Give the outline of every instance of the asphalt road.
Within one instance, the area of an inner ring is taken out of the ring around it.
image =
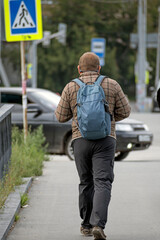
[[[124,161],[115,163],[115,180],[113,186],[111,203],[109,209],[109,217],[105,232],[110,240],[160,240],[160,126],[160,114],[154,114],[148,113],[144,114],[132,113],[131,117],[143,121],[147,124],[154,135],[153,145],[147,150],[130,153]],[[84,240],[84,237],[79,234],[80,221],[78,209],[78,178],[74,162],[70,161],[66,156],[51,156],[51,161],[45,163],[43,176],[36,178],[29,192],[29,206],[21,210],[20,215],[20,219],[16,224],[14,228],[10,233],[7,240],[58,240],[62,239],[67,240]],[[93,238],[89,236],[88,240]]]

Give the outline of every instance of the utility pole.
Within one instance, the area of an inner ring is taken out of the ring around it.
[[[138,110],[139,111],[141,112],[145,111],[146,90],[145,76],[146,68],[146,18],[147,8],[147,4],[146,0],[139,0],[138,9],[138,81],[136,85],[136,102]]]
[[[155,89],[157,89],[159,81],[159,74],[160,68],[159,70],[160,64],[160,6],[158,9],[158,38],[157,49],[157,53],[156,68],[156,74],[155,85]]]

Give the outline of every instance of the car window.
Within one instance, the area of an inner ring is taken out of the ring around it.
[[[17,112],[22,112],[22,96],[18,94],[6,93],[1,93],[1,103],[4,104],[2,103],[7,104],[14,104],[14,110],[12,111]]]
[[[3,103],[14,104],[18,104],[22,105],[22,96],[17,94],[3,93],[1,93],[1,102]]]
[[[1,93],[1,103],[4,104],[14,104],[14,112],[21,112],[22,110],[22,95],[17,93],[18,94],[14,93]],[[32,103],[29,101],[28,99],[28,103]]]

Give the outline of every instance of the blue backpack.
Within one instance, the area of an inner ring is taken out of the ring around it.
[[[89,140],[94,140],[103,138],[110,134],[111,130],[111,115],[109,111],[109,106],[105,98],[105,94],[103,89],[100,85],[105,76],[100,75],[95,82],[90,85],[86,84],[79,79],[78,78],[73,80],[73,81],[77,83],[80,87],[77,94],[77,109],[78,129],[80,130],[82,137],[83,137]]]

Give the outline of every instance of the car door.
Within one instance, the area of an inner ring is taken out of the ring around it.
[[[56,121],[54,113],[42,108],[41,106],[36,104],[34,108],[31,109],[32,105],[33,104],[29,104],[28,107],[27,115],[28,125],[33,130],[37,128],[38,126],[42,125],[43,127],[43,132],[47,141],[48,145],[48,149],[53,151],[53,147],[55,144],[55,130],[57,126],[57,121]]]
[[[38,105],[36,105],[34,111],[30,110],[32,104],[29,104],[28,107],[27,117],[28,121],[28,125],[31,126],[32,130],[33,130],[39,126],[42,125],[43,127],[43,131],[48,144],[48,151],[51,153],[64,153],[64,139],[68,132],[71,131],[71,125],[69,124],[63,124],[58,122],[54,113],[54,110],[50,111],[49,108],[47,111],[47,107],[45,110],[42,106]],[[36,109],[37,107],[37,111]]]

